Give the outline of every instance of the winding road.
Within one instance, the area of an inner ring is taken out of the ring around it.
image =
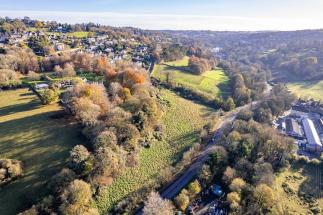
[[[161,197],[167,199],[173,199],[182,189],[186,187],[188,183],[198,176],[200,170],[203,165],[207,160],[209,156],[214,150],[217,145],[216,143],[218,142],[221,135],[223,129],[227,125],[231,123],[235,120],[238,113],[242,110],[253,109],[257,107],[260,101],[258,100],[244,106],[236,108],[236,109],[228,113],[220,119],[221,121],[218,126],[213,137],[204,149],[191,164],[188,168],[177,177],[173,180],[171,184],[160,192]],[[266,90],[263,94],[263,98],[267,97],[270,93],[272,88],[268,83]],[[134,214],[141,215],[142,213],[142,208]]]
[[[178,177],[165,189],[161,191],[160,196],[167,199],[172,199],[192,180],[197,176],[200,170],[203,165],[207,160],[209,156],[214,150],[217,145],[216,143],[218,142],[222,132],[222,129],[234,121],[239,111],[246,109],[250,109],[253,107],[257,106],[258,102],[251,102],[253,103],[238,108],[222,117],[217,129],[216,129],[215,133],[210,141],[201,153],[197,157],[187,169]]]

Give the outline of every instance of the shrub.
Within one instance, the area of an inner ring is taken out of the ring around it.
[[[116,135],[113,131],[107,130],[102,132],[96,137],[94,145],[96,150],[97,150],[101,147],[113,147],[117,145],[117,139]]]
[[[319,164],[320,166],[321,161],[318,159],[315,158],[310,160],[310,164],[318,166]]]
[[[253,193],[254,201],[254,202],[261,210],[266,211],[270,210],[273,205],[275,205],[276,200],[274,194],[273,190],[268,186],[264,184],[260,184],[255,188]]]
[[[181,210],[184,211],[185,211],[188,205],[190,200],[188,195],[188,191],[185,189],[183,189],[180,194],[176,197],[175,202],[176,200],[176,203]]]
[[[298,161],[302,164],[308,164],[310,161],[308,157],[301,155],[303,156],[299,156],[298,159]]]
[[[232,167],[227,167],[223,174],[223,177],[222,177],[224,181],[228,184],[232,182],[232,181],[235,177],[236,176],[236,172],[235,169],[231,168]]]
[[[172,180],[173,179],[176,172],[176,169],[173,167],[172,166],[162,169],[160,175],[161,175],[161,179],[165,182],[167,183],[168,182]]]
[[[222,110],[229,111],[230,111],[234,109],[235,108],[235,104],[233,99],[231,98],[233,97],[229,97],[224,103],[222,108],[224,109]]]
[[[174,213],[174,207],[170,201],[168,200],[163,200],[158,193],[154,192],[151,192],[145,204],[145,206],[143,210],[143,214],[146,215],[173,215]]]
[[[69,63],[65,63],[63,68],[58,65],[55,66],[54,70],[57,76],[65,78],[63,77],[74,77],[76,74],[75,70],[73,65]]]
[[[0,185],[11,181],[19,177],[23,174],[22,163],[22,162],[17,160],[11,159],[0,159]]]
[[[62,214],[67,215],[91,214],[95,215],[100,213],[96,209],[90,207],[90,203],[92,200],[92,194],[90,185],[85,182],[81,180],[74,180],[74,181],[70,183],[68,187],[66,188],[61,196],[62,205],[60,206],[60,210]]]
[[[84,167],[84,165],[87,159],[89,158],[90,154],[86,148],[82,145],[76,145],[70,152],[70,156],[69,161],[70,159],[70,164],[71,168],[78,172],[78,173],[82,171]]]
[[[230,187],[229,185],[231,191],[240,193],[242,189],[246,187],[246,182],[241,178],[235,178],[230,185]]]
[[[189,66],[191,72],[195,74],[199,75],[207,71],[212,69],[215,65],[215,63],[209,60],[204,58],[201,58],[193,56],[191,57],[190,57],[188,66]]]
[[[52,177],[49,184],[50,189],[56,194],[58,194],[62,192],[76,177],[76,174],[71,170],[67,168],[64,168],[57,174]]]
[[[200,171],[199,175],[199,179],[202,183],[203,186],[205,186],[209,184],[212,180],[212,176],[213,176],[211,171],[210,166],[205,164],[206,165],[203,165]]]
[[[247,110],[241,110],[237,115],[237,119],[241,120],[248,121],[251,119],[252,119],[253,115],[253,112],[249,110],[245,109]]]
[[[32,81],[36,81],[40,80],[41,77],[39,76],[41,75],[33,71],[29,71],[28,74],[28,80]]]
[[[18,73],[15,72],[15,71],[7,69],[0,69],[0,87],[15,87],[21,84]]]
[[[55,88],[56,89],[49,89],[43,90],[45,91],[41,94],[43,99],[43,103],[45,104],[49,104],[53,103],[57,101],[59,97],[59,90]]]
[[[94,185],[99,186],[103,186],[110,185],[115,177],[121,173],[125,166],[125,157],[126,155],[124,150],[120,147],[116,146],[115,148],[106,147],[102,147],[95,153],[94,167],[91,178],[93,186]]]
[[[235,203],[233,202],[239,203],[241,199],[239,194],[236,192],[230,192],[227,196],[227,200],[230,204]]]
[[[197,194],[201,192],[201,188],[200,184],[198,180],[194,180],[196,181],[190,183],[188,186],[188,191],[191,197],[193,197],[197,195]]]
[[[101,110],[100,111],[100,106],[93,103],[90,99],[86,98],[79,98],[74,104],[75,111],[76,113],[76,117],[80,120],[81,120],[83,124],[90,127],[95,125],[100,114]]]
[[[70,152],[70,162],[75,163],[73,164],[78,164],[85,161],[87,158],[88,160],[88,158],[90,154],[86,148],[82,145],[78,145],[74,147]]]

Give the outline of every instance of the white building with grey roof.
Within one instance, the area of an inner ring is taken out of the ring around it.
[[[303,126],[304,130],[308,143],[306,147],[308,150],[313,151],[320,152],[322,149],[322,144],[319,136],[312,120],[308,118],[304,118],[302,121]]]

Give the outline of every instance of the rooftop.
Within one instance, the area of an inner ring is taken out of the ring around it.
[[[322,142],[321,144],[320,138],[315,128],[313,121],[307,118],[304,118],[302,122],[303,124],[305,133],[309,144],[314,145],[321,146],[322,148]]]

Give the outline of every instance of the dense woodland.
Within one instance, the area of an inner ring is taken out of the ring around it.
[[[202,169],[200,175],[200,180],[205,184],[211,183],[213,177],[217,181],[222,181],[229,191],[227,198],[232,214],[265,214],[269,213],[280,214],[288,213],[280,205],[272,188],[275,177],[274,173],[285,167],[288,167],[289,162],[293,161],[293,155],[295,148],[292,139],[283,136],[274,129],[270,127],[270,121],[265,117],[261,117],[259,113],[270,113],[269,116],[277,116],[285,110],[289,109],[289,104],[294,99],[283,86],[276,86],[269,97],[263,100],[259,106],[255,111],[246,110],[242,111],[238,114],[238,118],[224,133],[220,144],[210,157],[209,161]]]
[[[304,31],[286,32],[219,32],[201,31],[197,32],[185,31],[177,31],[169,32],[175,37],[184,38],[182,42],[190,43],[194,40],[200,41],[204,47],[213,48],[220,48],[217,52],[213,54],[218,58],[229,62],[233,62],[245,65],[254,66],[265,71],[279,81],[291,81],[304,80],[315,80],[322,79],[322,49],[323,35],[321,30],[305,30]]]

